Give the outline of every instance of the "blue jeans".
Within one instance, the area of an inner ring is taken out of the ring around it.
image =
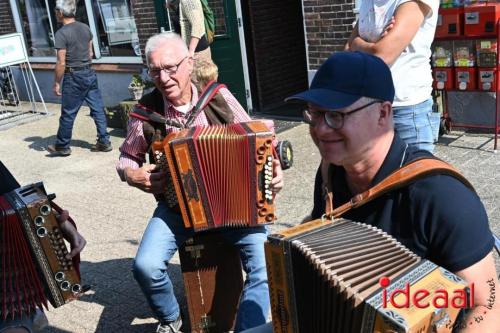
[[[178,303],[174,295],[173,287],[167,273],[168,262],[186,239],[194,234],[191,230],[185,228],[180,215],[169,210],[164,203],[160,201],[145,231],[134,261],[133,268],[134,277],[139,284],[153,311],[160,321],[173,321],[179,316],[180,312]],[[268,285],[263,244],[267,237],[267,229],[263,227],[229,229],[221,231],[228,241],[239,249],[243,268],[247,275],[240,301],[236,322],[235,332],[254,327],[265,323],[270,309]]]
[[[433,112],[432,106],[433,102],[431,98],[421,103],[414,105],[398,107],[393,107],[393,115],[395,131],[407,144],[416,146],[419,149],[423,149],[432,152],[434,148],[434,142],[436,142],[438,138],[440,121],[440,112]]]
[[[72,135],[73,126],[78,112],[84,101],[85,101],[91,110],[90,115],[94,120],[97,130],[98,139],[102,144],[110,144],[109,135],[107,132],[107,123],[102,98],[98,86],[97,76],[92,69],[88,69],[69,73],[65,73],[62,86],[62,94],[61,115],[59,121],[59,128],[57,134],[56,146],[59,148],[69,148]]]

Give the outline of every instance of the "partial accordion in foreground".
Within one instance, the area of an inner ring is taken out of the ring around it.
[[[32,313],[38,308],[47,307],[49,300],[53,307],[58,307],[78,297],[81,291],[80,278],[79,272],[72,260],[66,258],[68,251],[65,244],[62,233],[57,222],[51,198],[47,195],[42,183],[37,183],[16,189],[0,197],[0,319],[20,317]]]
[[[300,225],[269,236],[265,246],[272,311],[274,333],[391,332],[451,332],[460,309],[447,299],[442,298],[435,304],[432,295],[461,296],[453,300],[463,308],[469,305],[468,294],[469,288],[463,280],[448,271],[420,258],[383,231],[365,224],[339,219],[335,223],[319,220]],[[427,291],[427,297],[420,297],[420,302],[429,306],[420,307],[413,304],[414,296],[405,294],[420,291]],[[405,296],[410,299],[405,306]]]
[[[159,150],[157,144],[153,146],[157,160],[165,159],[172,180],[182,216],[186,228],[192,228],[196,231],[222,227],[239,227],[254,226],[273,223],[275,219],[274,199],[270,186],[273,175],[273,132],[268,129],[264,123],[257,121],[218,126],[196,127],[169,134],[163,141],[163,152]]]

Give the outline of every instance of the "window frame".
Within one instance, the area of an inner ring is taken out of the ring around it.
[[[93,64],[113,64],[117,63],[126,64],[142,64],[142,56],[130,56],[126,57],[120,56],[102,56],[98,41],[96,23],[91,0],[84,0],[89,22],[89,26],[93,35],[93,49],[95,58],[91,60]],[[17,0],[9,0],[12,9],[14,22],[16,28],[16,32],[22,33],[24,39],[27,38],[21,24],[22,20]],[[29,61],[32,63],[56,63],[57,58],[54,50],[54,56],[39,57],[29,56]],[[46,0],[44,1],[47,9],[48,8],[48,4]],[[55,35],[55,31],[53,31],[54,37]],[[52,26],[50,28],[52,31]]]

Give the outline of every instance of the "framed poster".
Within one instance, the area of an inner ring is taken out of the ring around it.
[[[0,67],[4,67],[21,63],[28,62],[28,58],[26,49],[22,33],[14,33],[12,34],[0,35]]]

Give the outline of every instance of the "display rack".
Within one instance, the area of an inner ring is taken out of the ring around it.
[[[467,40],[488,39],[492,39],[496,38],[497,43],[496,62],[494,69],[494,73],[496,77],[496,81],[494,93],[495,93],[495,122],[493,126],[468,124],[462,123],[454,123],[449,113],[448,104],[448,90],[437,90],[443,95],[443,117],[445,121],[445,127],[450,130],[454,127],[465,128],[494,129],[494,149],[496,152],[499,131],[500,127],[498,123],[500,110],[499,92],[500,92],[499,64],[500,54],[500,20],[496,22],[497,30],[496,36],[492,35],[470,36],[456,36],[436,37],[434,41],[444,41]],[[455,87],[452,91],[456,91],[465,93],[470,92],[489,92],[479,89],[462,91]]]

